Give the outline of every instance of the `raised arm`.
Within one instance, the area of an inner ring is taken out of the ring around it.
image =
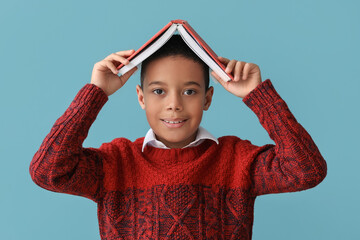
[[[102,155],[99,149],[91,148],[82,148],[83,142],[87,136],[89,129],[103,105],[107,102],[108,96],[100,88],[93,84],[86,84],[78,93],[67,109],[61,117],[57,119],[50,132],[43,141],[40,147],[33,157],[29,169],[32,180],[39,186],[50,191],[65,193],[86,197],[96,202],[99,196],[100,191],[102,168]]]
[[[102,107],[107,101],[109,96],[122,87],[130,77],[138,69],[135,67],[120,77],[117,74],[116,67],[122,63],[126,65],[130,62],[125,58],[133,53],[134,50],[127,51],[119,51],[108,56],[94,65],[91,79],[91,83],[85,85],[78,93],[66,111],[55,123],[31,161],[29,169],[32,180],[41,187],[51,191],[71,194],[86,197],[96,202],[100,199],[102,194],[103,162],[106,157],[106,153],[101,148],[83,148],[82,145],[86,137],[91,126]]]
[[[242,142],[237,149],[245,148],[251,150],[250,159],[252,158],[251,175],[253,183],[253,191],[254,195],[259,195],[273,193],[301,191],[315,186],[321,182],[325,177],[327,173],[327,165],[311,137],[302,126],[298,123],[286,104],[275,90],[269,78],[262,83],[260,70],[259,66],[253,63],[249,63],[242,61],[232,60],[219,56],[219,60],[226,65],[226,72],[230,73],[234,75],[234,81],[223,82],[216,73],[212,71],[211,75],[216,78],[225,89],[236,96],[243,98],[243,102],[254,111],[263,127],[264,127],[276,144],[268,144],[260,147],[253,145],[250,141]]]
[[[253,191],[254,195],[260,195],[273,193],[290,192],[305,190],[313,187],[319,184],[327,175],[327,165],[313,140],[306,130],[298,123],[285,102],[279,95],[274,88],[270,80],[268,79],[259,85],[242,100],[258,117],[261,124],[269,134],[270,138],[274,140],[275,145],[269,144],[259,147],[253,145],[253,160],[251,174],[253,182]]]

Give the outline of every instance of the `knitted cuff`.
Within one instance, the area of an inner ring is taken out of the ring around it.
[[[73,102],[78,104],[85,105],[83,104],[90,105],[95,108],[100,110],[102,106],[108,101],[108,97],[104,91],[102,89],[95,85],[90,83],[87,83],[86,85],[82,87],[74,99]]]
[[[277,101],[282,98],[279,95],[276,91],[270,80],[271,79],[267,79],[261,83],[254,89],[244,97],[242,101],[256,114],[257,114],[263,109]]]

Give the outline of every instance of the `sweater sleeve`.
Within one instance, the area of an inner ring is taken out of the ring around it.
[[[310,135],[295,118],[284,101],[275,90],[270,80],[271,79],[267,79],[259,85],[246,96],[243,98],[243,102],[257,115],[262,126],[264,127],[275,144],[269,144],[259,147],[257,145],[253,151],[253,161],[251,165],[252,190],[255,196],[259,195],[275,193],[302,191],[316,186],[327,176],[327,164]]]
[[[85,197],[97,202],[101,191],[102,167],[102,160],[103,156],[100,150],[95,148],[83,148],[82,145],[88,133],[90,127],[96,118],[103,105],[107,102],[108,97],[102,89],[93,84],[88,83],[80,89],[76,96],[64,113],[56,121],[33,157],[29,167],[29,171],[32,179],[38,186],[51,191],[76,195]]]

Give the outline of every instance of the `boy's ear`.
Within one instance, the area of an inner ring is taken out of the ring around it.
[[[145,109],[145,104],[144,95],[142,90],[140,86],[138,85],[137,84],[136,89],[138,97],[138,101],[142,109]]]
[[[203,110],[206,110],[204,111],[208,110],[211,104],[212,100],[213,93],[214,91],[214,89],[211,85],[206,92],[205,98],[205,102]]]

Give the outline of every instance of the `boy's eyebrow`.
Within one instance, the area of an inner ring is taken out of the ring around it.
[[[188,81],[190,82],[186,82],[184,85],[188,86],[189,85],[196,85],[200,87],[202,86],[197,82],[193,81]]]
[[[156,85],[156,84],[160,85],[164,85],[165,83],[161,81],[153,81],[149,83],[148,86],[152,85]]]
[[[153,81],[149,83],[148,86],[153,85],[157,85],[155,84],[162,85],[166,85],[166,83],[161,81]],[[188,81],[190,82],[186,82],[184,85],[188,86],[189,85],[196,85],[200,87],[202,86],[197,82],[193,81]]]

